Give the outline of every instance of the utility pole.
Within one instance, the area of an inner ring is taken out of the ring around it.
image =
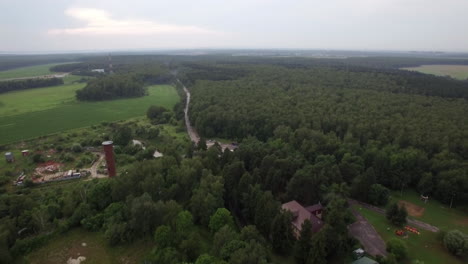
[[[453,191],[450,204],[450,208],[452,208],[452,205],[454,196],[456,196],[456,193],[454,192]]]

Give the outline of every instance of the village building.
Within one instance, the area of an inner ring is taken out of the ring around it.
[[[299,237],[301,230],[303,222],[307,219],[312,223],[312,232],[314,233],[318,232],[322,228],[324,224],[322,220],[323,207],[320,203],[310,206],[304,207],[296,201],[292,199],[292,201],[283,204],[282,209],[286,210],[291,212],[293,216],[292,224],[294,231],[296,237]]]

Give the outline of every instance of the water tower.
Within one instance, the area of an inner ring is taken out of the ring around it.
[[[114,177],[116,176],[116,172],[114,155],[113,146],[113,142],[111,141],[105,141],[102,143],[104,151],[107,167],[109,177]]]

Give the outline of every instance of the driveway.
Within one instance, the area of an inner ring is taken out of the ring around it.
[[[373,256],[379,255],[383,256],[387,255],[385,243],[377,232],[374,228],[359,212],[352,208],[351,210],[357,221],[349,226],[348,227],[349,234],[360,241],[367,253]]]

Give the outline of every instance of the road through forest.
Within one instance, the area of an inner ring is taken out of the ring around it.
[[[181,80],[177,80],[183,87],[183,89],[186,95],[186,102],[184,110],[185,124],[186,124],[187,132],[189,135],[191,141],[198,145],[199,141],[200,141],[200,137],[192,125],[191,125],[188,114],[189,110],[189,106],[191,98],[191,94],[189,90],[179,81]],[[235,150],[237,147],[237,145],[231,144],[222,143],[217,141],[211,140],[210,140],[206,143],[208,148],[213,146],[217,143],[220,145],[222,150],[228,149],[231,151]]]

